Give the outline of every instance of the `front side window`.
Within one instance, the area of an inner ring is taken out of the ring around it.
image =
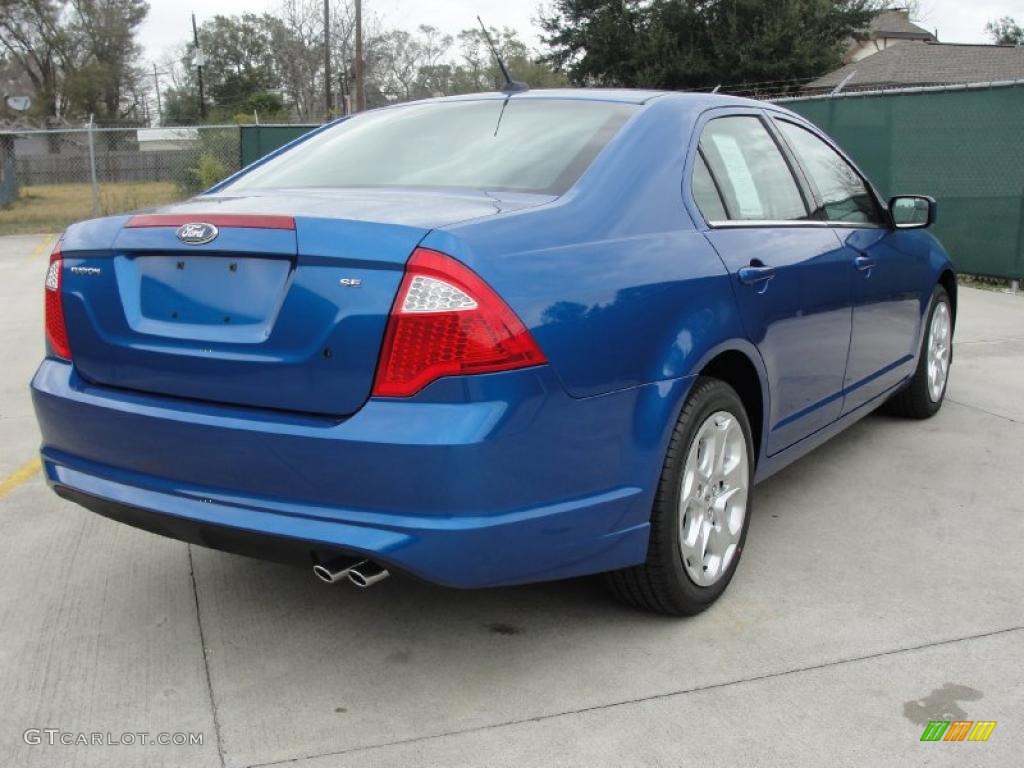
[[[825,142],[808,130],[791,122],[781,120],[776,123],[809,175],[822,201],[823,218],[828,221],[858,224],[877,225],[882,224],[882,213],[872,193],[853,167],[839,154]]]
[[[260,166],[227,187],[226,191],[278,188],[345,187],[462,188],[560,195],[570,188],[636,109],[634,105],[599,101],[515,98],[425,103],[371,111],[348,119]]]
[[[714,119],[707,124],[700,140],[700,149],[714,178],[717,182],[730,220],[763,221],[790,221],[808,219],[808,212],[793,173],[774,140],[760,119],[753,116],[734,116]],[[707,211],[701,210],[707,220],[714,220]]]

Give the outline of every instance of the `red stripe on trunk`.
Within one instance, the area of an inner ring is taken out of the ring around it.
[[[295,222],[293,217],[280,215],[248,214],[213,214],[194,213],[190,214],[147,214],[134,216],[125,224],[125,228],[176,227],[191,223],[207,223],[222,228],[247,228],[295,230]]]

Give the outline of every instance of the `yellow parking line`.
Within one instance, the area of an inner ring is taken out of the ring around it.
[[[10,492],[34,476],[41,468],[41,461],[37,456],[16,470],[6,478],[0,481],[0,498],[2,498]]]
[[[31,259],[35,259],[41,256],[45,252],[49,250],[47,246],[52,243],[56,235],[52,233],[42,235],[41,240],[35,247],[30,256]]]

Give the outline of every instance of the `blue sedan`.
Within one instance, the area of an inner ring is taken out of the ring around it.
[[[918,195],[884,200],[845,154],[811,124],[781,107],[731,97],[638,91],[577,90],[482,94],[387,107],[325,126],[187,202],[145,213],[95,219],[70,226],[51,257],[45,287],[47,353],[32,382],[46,478],[57,494],[107,517],[195,544],[311,566],[324,581],[372,585],[396,570],[455,588],[518,584],[604,572],[614,595],[641,608],[676,615],[699,613],[721,595],[737,569],[751,517],[754,485],[880,406],[917,419],[932,416],[942,405],[950,365],[957,296],[951,259],[927,229],[935,217],[935,201]]]

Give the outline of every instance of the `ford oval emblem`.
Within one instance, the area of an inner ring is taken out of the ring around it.
[[[197,222],[195,223],[187,223],[178,228],[176,232],[177,238],[184,243],[191,245],[200,245],[208,243],[217,238],[219,231],[217,227],[208,223]]]

